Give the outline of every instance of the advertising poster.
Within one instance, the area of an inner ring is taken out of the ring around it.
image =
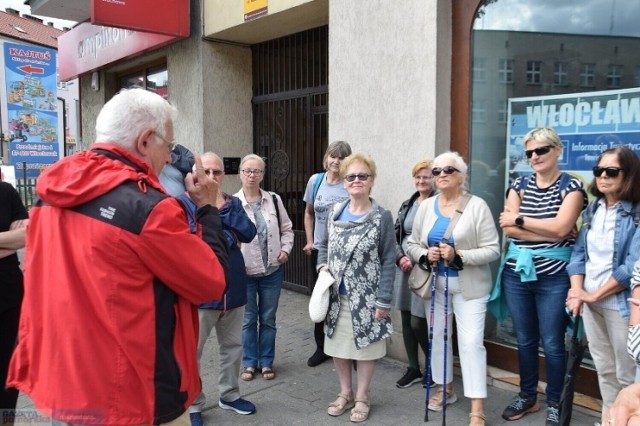
[[[22,176],[23,163],[26,163],[28,177],[37,177],[42,170],[59,159],[59,144],[63,135],[58,135],[58,114],[56,60],[56,50],[38,47],[4,42],[4,47],[8,121],[10,135],[9,154],[10,163],[16,167],[16,175]]]
[[[268,0],[243,0],[244,6],[244,18],[245,22],[253,20],[268,14]]]
[[[592,169],[596,164],[599,155],[605,150],[616,145],[624,144],[640,155],[640,88],[622,90],[591,92],[539,97],[513,98],[509,99],[509,124],[507,131],[507,185],[518,176],[532,173],[524,152],[523,138],[531,130],[538,127],[552,127],[558,132],[564,146],[559,165],[562,170],[582,180],[586,188],[593,179]]]

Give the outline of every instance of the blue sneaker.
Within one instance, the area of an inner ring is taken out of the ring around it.
[[[190,417],[191,425],[194,426],[204,426],[203,420],[202,416],[200,412],[193,412],[195,413],[190,413]]]
[[[257,410],[254,404],[246,400],[240,398],[231,402],[220,399],[219,402],[219,407],[223,409],[232,410],[239,414],[246,415],[252,414]]]

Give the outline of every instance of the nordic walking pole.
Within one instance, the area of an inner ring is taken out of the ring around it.
[[[428,407],[430,395],[430,385],[432,377],[431,359],[433,335],[433,329],[435,305],[436,275],[437,277],[437,264],[433,264],[432,267],[431,298],[430,304],[429,325],[429,337],[427,359],[427,369],[425,410],[424,422],[428,422]]]
[[[443,335],[444,343],[444,351],[443,382],[442,417],[442,426],[446,426],[446,416],[447,396],[448,392],[447,385],[447,354],[448,332],[448,290],[448,265],[449,264],[445,263],[444,272],[445,283],[444,290],[444,331]]]

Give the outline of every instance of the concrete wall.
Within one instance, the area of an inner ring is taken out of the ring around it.
[[[363,150],[371,154],[378,166],[378,174],[372,196],[396,215],[399,206],[414,190],[411,168],[420,159],[433,157],[449,147],[451,68],[450,64],[451,36],[451,8],[449,0],[407,0],[401,3],[379,0],[366,1],[366,10],[354,7],[350,2],[330,1],[329,60],[330,110],[329,119],[329,140],[347,140],[354,150]],[[389,342],[389,355],[401,359],[406,359],[400,331],[401,325],[398,313],[394,312],[393,321],[396,332]]]
[[[252,92],[251,53],[250,48],[203,41],[201,37],[200,1],[192,1],[191,16],[192,34],[190,38],[127,61],[122,62],[100,71],[100,91],[94,92],[91,88],[91,75],[84,75],[81,79],[83,136],[84,148],[89,148],[95,139],[95,121],[102,106],[116,91],[115,74],[164,57],[167,61],[169,84],[169,100],[180,111],[174,127],[175,141],[197,152],[213,151],[222,157],[227,156],[242,157],[252,151],[252,117],[251,100]],[[236,192],[240,186],[238,176],[228,176],[223,189],[228,192]]]

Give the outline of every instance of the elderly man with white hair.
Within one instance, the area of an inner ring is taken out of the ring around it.
[[[25,295],[20,322],[18,344],[11,362],[8,383],[30,396],[38,410],[54,419],[56,423],[137,425],[150,424],[189,425],[187,409],[200,391],[196,352],[198,326],[195,304],[222,298],[226,285],[224,270],[228,260],[216,201],[219,190],[217,182],[206,178],[200,159],[196,155],[197,172],[186,176],[186,188],[197,207],[196,216],[201,237],[191,232],[183,209],[177,200],[164,192],[157,176],[170,159],[173,142],[173,123],[177,110],[159,95],[140,89],[121,91],[104,105],[97,119],[96,128],[97,140],[90,150],[66,158],[49,167],[39,178],[36,186],[39,202],[32,208],[27,235],[27,252],[25,264]]]

